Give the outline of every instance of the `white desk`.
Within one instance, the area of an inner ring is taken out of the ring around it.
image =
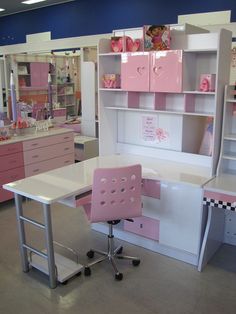
[[[22,196],[29,198],[42,203],[44,212],[45,226],[48,266],[48,273],[51,288],[55,288],[57,283],[57,276],[55,270],[55,265],[50,205],[53,203],[62,201],[63,199],[78,195],[84,192],[91,190],[94,169],[103,167],[118,167],[138,163],[142,165],[142,174],[143,178],[182,183],[186,183],[200,188],[209,178],[206,169],[197,169],[193,166],[179,163],[168,162],[154,158],[145,157],[136,155],[114,155],[110,156],[98,157],[60,168],[34,176],[21,180],[6,184],[2,187],[13,192],[15,196],[16,209],[19,234],[20,248],[23,272],[29,271],[29,263],[26,251],[31,249],[25,245],[24,221],[23,219]]]
[[[224,223],[225,225],[224,210],[221,209],[236,211],[236,176],[228,174],[223,174],[216,177],[207,183],[204,187],[204,195],[203,204],[206,205],[208,210],[207,221],[203,239],[202,244],[198,266],[198,270],[201,271],[207,263],[223,242],[224,234]]]

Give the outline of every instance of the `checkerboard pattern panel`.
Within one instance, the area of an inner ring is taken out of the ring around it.
[[[224,201],[213,199],[205,197],[203,199],[203,204],[209,206],[216,207],[229,210],[234,211],[236,211],[236,202],[232,203]]]

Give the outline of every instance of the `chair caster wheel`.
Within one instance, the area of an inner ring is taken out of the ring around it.
[[[122,254],[123,251],[123,247],[121,245],[120,249],[115,253],[118,254]]]
[[[89,258],[93,258],[94,256],[94,251],[91,250],[87,252],[87,257]]]
[[[85,267],[84,270],[84,275],[86,276],[90,276],[91,274],[91,269],[89,267]]]
[[[123,278],[123,274],[121,273],[117,273],[116,275],[115,273],[115,278],[117,281],[121,281]]]
[[[134,266],[138,266],[140,264],[140,260],[132,260],[132,265]]]

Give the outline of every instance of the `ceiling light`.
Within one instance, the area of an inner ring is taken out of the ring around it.
[[[0,12],[3,11],[5,11],[5,9],[1,8],[0,7]]]
[[[45,1],[47,0],[28,0],[26,1],[22,1],[22,3],[27,4],[33,4]]]

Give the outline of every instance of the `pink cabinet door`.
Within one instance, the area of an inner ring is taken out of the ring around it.
[[[48,83],[48,78],[49,64],[47,63],[35,62],[31,62],[33,63],[30,63],[31,84],[32,87],[46,87]]]
[[[181,92],[182,90],[182,50],[172,50],[168,51],[161,51],[153,52],[151,55],[150,81],[150,91],[157,92]]]
[[[149,53],[147,52],[139,52],[135,53],[123,53],[122,55],[121,66],[121,87],[123,90],[132,91],[149,91]]]

